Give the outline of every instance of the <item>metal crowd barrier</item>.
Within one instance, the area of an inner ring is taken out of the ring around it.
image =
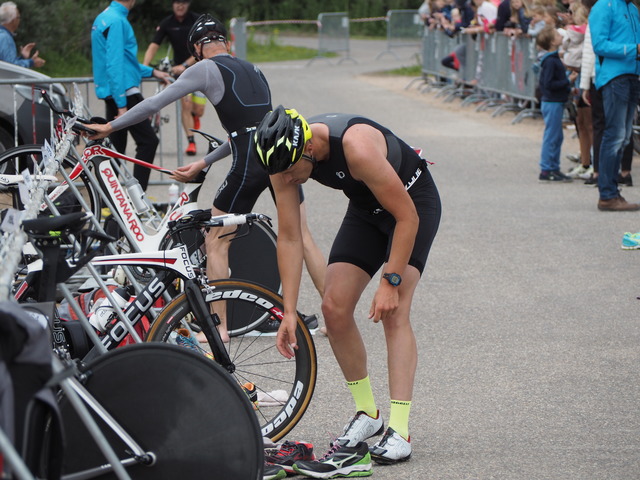
[[[519,112],[512,123],[516,123],[526,117],[539,115],[536,96],[537,76],[533,69],[536,58],[535,40],[527,37],[514,38],[501,34],[478,34],[470,35],[460,34],[452,38],[442,31],[425,29],[422,39],[422,68],[423,78],[436,77],[436,84],[444,93],[459,92],[463,89],[467,92],[472,85],[474,90],[462,103],[484,102],[478,109],[496,106],[493,116],[509,111]],[[464,61],[458,71],[442,66],[442,59],[451,54],[459,43],[464,43]]]
[[[84,99],[92,98],[93,86],[93,77],[64,77],[62,78],[38,79],[0,79],[0,85],[13,85],[13,112],[14,134],[14,145],[18,145],[18,102],[19,94],[15,85],[27,85],[32,87],[33,94],[32,103],[43,103],[39,91],[39,87],[47,86],[51,89],[53,84],[60,84],[64,85],[77,84],[85,85]],[[177,166],[183,165],[183,138],[181,101],[176,101],[175,106],[175,119],[173,119],[175,135],[175,143],[177,151]],[[161,128],[158,134],[160,142],[156,156],[155,163],[161,166],[165,164],[163,133],[169,133]],[[83,108],[83,115],[88,118],[93,116],[89,103],[84,103]],[[149,185],[168,185],[175,182],[166,180],[150,180]],[[54,115],[51,111],[49,115],[50,133],[53,134],[54,128]],[[159,83],[155,78],[144,78],[142,84]],[[24,143],[32,143],[32,139],[22,139]],[[146,97],[151,95],[145,93]]]
[[[311,59],[309,63],[318,58],[323,58],[326,53],[332,53],[345,52],[346,56],[342,57],[337,63],[341,63],[346,60],[356,61],[350,56],[349,35],[349,18],[347,13],[343,12],[337,13],[320,13],[317,18],[318,30],[318,54],[315,58]]]
[[[385,19],[387,23],[387,50],[378,53],[377,60],[386,54],[392,54],[397,60],[399,57],[392,49],[399,47],[412,46],[419,46],[423,31],[424,25],[417,10],[389,10]]]
[[[231,50],[233,55],[241,59],[246,60],[247,58],[247,35],[246,31],[247,23],[244,18],[232,18],[230,22],[230,28]]]

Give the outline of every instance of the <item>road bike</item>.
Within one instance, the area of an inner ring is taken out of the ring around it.
[[[198,207],[197,202],[206,171],[192,182],[186,184],[176,203],[162,216],[146,198],[137,181],[123,165],[122,161],[143,165],[165,173],[172,173],[165,169],[119,153],[101,142],[89,143],[80,155],[74,151],[63,162],[64,171],[60,171],[60,181],[52,186],[48,196],[51,202],[64,207],[59,213],[74,211],[92,211],[94,215],[94,228],[99,229],[102,207],[109,206],[117,232],[124,237],[117,242],[118,251],[153,251],[169,247],[171,243],[167,230],[167,223]],[[261,284],[275,291],[280,291],[280,282],[276,258],[276,235],[268,224],[258,222],[251,231],[241,230],[230,246],[229,257],[230,276],[247,279]],[[27,169],[33,172],[44,156],[40,145],[24,145],[9,150],[0,155],[0,173],[17,173]],[[19,188],[15,186],[0,189],[1,208],[13,207],[19,209],[21,204]],[[205,250],[189,247],[194,265],[205,266]],[[203,132],[198,132],[204,135],[213,150],[221,145],[222,141]],[[51,108],[61,116],[69,116],[70,112],[58,110],[50,103]],[[82,122],[89,122],[85,119],[79,119],[80,123],[74,127],[78,132],[83,130]],[[41,212],[49,214],[44,204]],[[141,273],[139,277],[143,279],[148,276]],[[45,91],[42,98],[49,100]],[[194,238],[189,244],[196,243]],[[194,237],[201,235],[194,232]]]
[[[262,479],[263,442],[253,408],[245,392],[228,372],[211,359],[184,348],[155,342],[136,345],[108,352],[89,362],[74,362],[64,348],[57,348],[53,357],[55,377],[48,383],[60,386],[58,403],[65,437],[63,458],[52,462],[50,458],[58,456],[62,443],[53,409],[39,410],[37,416],[27,415],[29,428],[22,436],[22,459],[17,459],[11,447],[2,442],[2,450],[6,451],[12,467],[25,478],[21,463],[37,478],[60,478],[73,480],[94,478],[147,479],[201,478],[214,472],[221,478]],[[43,283],[39,298],[46,317],[50,317],[46,304],[52,304],[56,281],[64,281],[80,266],[93,256],[94,252],[80,252],[73,268],[59,269],[62,232],[68,237],[98,236],[99,241],[108,241],[102,234],[82,230],[88,215],[79,212],[55,217],[43,217],[23,222],[24,229],[41,252],[45,267],[50,274],[48,281]],[[215,339],[216,331],[209,320],[201,323],[208,338]],[[224,356],[224,351],[214,350],[215,355]],[[200,308],[200,318],[209,317]]]
[[[179,279],[181,293],[162,309],[153,322],[146,336],[146,342],[164,342],[186,347],[221,365],[235,377],[238,384],[248,385],[263,436],[278,440],[291,430],[304,414],[315,388],[317,359],[311,334],[300,313],[296,333],[298,348],[294,361],[283,359],[275,347],[274,334],[261,332],[260,326],[275,319],[280,321],[283,316],[282,298],[276,293],[254,283],[236,279],[208,281],[205,276],[194,267],[182,238],[195,230],[233,225],[245,226],[250,229],[259,222],[267,222],[269,217],[259,214],[234,214],[212,217],[208,210],[197,210],[169,223],[168,227],[175,246],[169,250],[150,252],[96,256],[90,261],[91,266],[140,265],[151,267],[158,272],[122,311],[116,308],[107,328],[101,334],[100,343],[80,358],[87,362],[100,356],[102,352],[116,349],[137,327],[144,317],[148,317],[167,289],[172,289]],[[54,345],[67,348],[79,355],[79,348],[73,345],[64,324],[54,316]],[[224,318],[230,337],[226,346],[221,342],[217,327],[221,322]],[[30,287],[38,289],[37,277],[34,270]],[[44,276],[40,273],[40,280],[47,281]]]
[[[278,294],[252,282],[235,279],[198,282],[186,248],[180,239],[182,235],[195,229],[247,224],[251,227],[259,220],[265,221],[266,217],[259,214],[234,214],[211,217],[210,212],[200,210],[184,216],[169,225],[176,247],[166,251],[101,256],[93,259],[92,265],[146,265],[160,270],[123,313],[134,326],[180,275],[184,283],[181,293],[162,309],[147,333],[146,341],[171,343],[192,349],[207,358],[211,356],[234,376],[239,384],[246,385],[251,392],[263,436],[278,440],[288,433],[300,419],[308,406],[315,387],[317,360],[311,333],[299,313],[296,334],[298,348],[294,361],[285,360],[276,349],[274,335],[259,331],[260,325],[273,319],[282,320],[284,310],[282,299]],[[116,322],[104,333],[102,344],[107,348],[115,348],[128,333],[125,323],[121,320]],[[225,346],[221,344],[215,328],[221,321],[220,316],[224,317],[231,338]],[[206,335],[207,342],[199,342],[200,331],[206,333],[208,327],[216,335]],[[215,326],[209,325],[210,317]]]

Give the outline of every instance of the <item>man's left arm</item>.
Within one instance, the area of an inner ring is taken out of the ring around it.
[[[354,125],[348,130],[343,138],[343,144],[349,170],[355,178],[365,183],[385,210],[393,216],[396,222],[389,258],[385,266],[385,273],[393,273],[404,274],[408,264],[418,230],[419,220],[415,206],[400,178],[387,159],[386,143],[383,136],[379,131],[368,125]],[[381,279],[370,310],[370,316],[374,321],[383,320],[394,313],[399,304],[398,288]]]

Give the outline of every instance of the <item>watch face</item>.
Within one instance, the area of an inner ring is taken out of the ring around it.
[[[382,275],[387,279],[390,284],[394,286],[398,286],[401,282],[401,280],[402,280],[400,275],[395,273],[389,273],[391,274],[386,274]]]

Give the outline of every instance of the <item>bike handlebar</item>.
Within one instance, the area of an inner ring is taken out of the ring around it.
[[[168,226],[170,230],[181,230],[186,228],[201,227],[217,227],[248,224],[250,225],[256,221],[263,221],[271,226],[271,218],[267,215],[258,213],[232,214],[221,215],[211,217],[211,210],[194,210],[176,220],[168,222]]]
[[[63,116],[69,118],[76,118],[76,123],[72,126],[72,130],[77,133],[81,133],[85,132],[91,134],[97,133],[93,130],[88,128],[83,124],[93,123],[89,120],[81,117],[77,117],[74,113],[67,110],[60,110],[56,108],[51,99],[48,93],[45,89],[41,89],[41,93],[42,97],[48,105],[51,110],[58,115]]]

